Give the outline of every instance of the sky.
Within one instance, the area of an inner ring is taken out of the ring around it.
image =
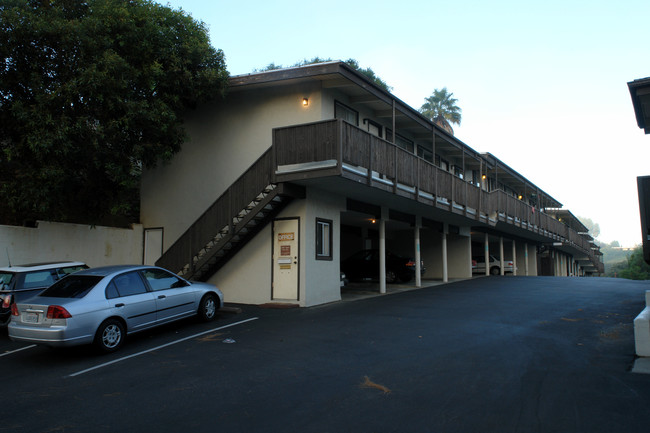
[[[363,68],[369,67],[393,89],[391,93],[417,110],[434,89],[449,88],[462,110],[461,126],[454,125],[455,136],[477,151],[492,153],[557,200],[576,216],[590,218],[601,227],[597,240],[608,244],[615,240],[627,247],[642,243],[636,177],[650,174],[650,137],[637,126],[627,82],[650,76],[650,54],[647,43],[650,36],[650,1],[625,0],[465,1],[383,1],[363,2],[332,0],[325,2],[308,1],[266,1],[177,0],[159,3],[183,10],[208,27],[212,46],[224,51],[230,75],[246,74],[272,63],[287,66],[308,58],[357,59]]]

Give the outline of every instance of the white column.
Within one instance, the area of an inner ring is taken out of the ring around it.
[[[443,282],[448,282],[448,268],[447,245],[447,238],[448,226],[446,223],[443,226],[442,241],[442,262],[443,270],[442,268],[443,278]]]
[[[385,295],[386,291],[386,259],[385,236],[385,224],[387,209],[383,207],[381,209],[381,213],[379,229],[379,271],[380,293]]]
[[[517,270],[516,251],[516,243],[514,239],[512,241],[512,252],[513,260],[512,258],[513,264],[513,276],[516,276],[517,274]]]
[[[484,244],[484,250],[485,270],[485,276],[489,275],[489,266],[490,262],[489,251],[489,238],[488,233],[485,233]]]
[[[499,237],[500,245],[500,275],[505,275],[504,250],[503,237]]]
[[[524,250],[525,264],[525,276],[529,276],[529,262],[528,249],[528,245],[526,242],[524,245],[525,252]]]
[[[420,216],[416,216],[415,228],[414,232],[415,242],[415,283],[416,287],[421,287],[422,283],[421,282],[421,269],[420,246],[420,236],[421,218]]]

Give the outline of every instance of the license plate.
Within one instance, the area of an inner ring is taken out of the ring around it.
[[[36,313],[25,313],[23,317],[23,321],[26,323],[38,323],[38,314]]]

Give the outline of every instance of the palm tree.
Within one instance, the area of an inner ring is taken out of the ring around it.
[[[446,123],[448,122],[460,125],[461,121],[461,110],[456,104],[458,100],[453,97],[453,93],[448,92],[447,88],[443,87],[441,90],[435,89],[431,96],[425,99],[426,102],[423,104],[419,111],[425,116],[436,123]]]

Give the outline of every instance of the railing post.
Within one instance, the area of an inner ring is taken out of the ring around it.
[[[335,126],[339,142],[337,148],[338,153],[337,158],[337,166],[339,173],[342,173],[343,155],[343,135],[342,120],[339,118],[335,124]]]
[[[372,168],[373,150],[373,141],[372,136],[367,136],[368,142],[368,153],[367,174],[367,183],[370,187],[372,184],[372,172],[373,166]]]

